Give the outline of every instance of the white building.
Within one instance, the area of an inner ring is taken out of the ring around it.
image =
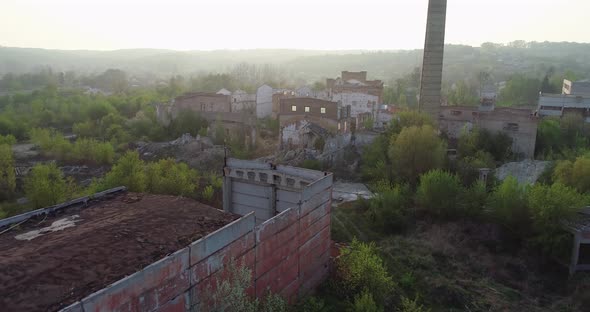
[[[256,99],[256,114],[257,118],[261,118],[270,117],[272,114],[272,108],[273,104],[272,101],[272,97],[274,92],[273,88],[265,84],[257,88]]]
[[[235,90],[231,95],[231,108],[232,112],[245,112],[243,111],[254,112],[256,109],[256,98],[257,98],[256,94],[249,94],[242,90]]]
[[[341,108],[349,106],[351,107],[350,111],[351,117],[355,118],[362,114],[370,114],[374,119],[377,110],[379,107],[379,100],[378,96],[363,93],[349,92],[351,93],[344,92],[346,93],[338,93],[332,94],[331,101],[338,102]]]

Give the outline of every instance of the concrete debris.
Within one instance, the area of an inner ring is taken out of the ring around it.
[[[210,171],[216,168],[221,168],[223,165],[223,160],[225,153],[223,146],[214,145],[211,139],[207,137],[202,137],[198,135],[194,137],[187,133],[174,140],[166,142],[156,142],[152,143],[136,142],[137,149],[142,159],[152,161],[167,158],[172,158],[178,161],[187,163],[189,167],[204,171]]]
[[[524,160],[525,161],[507,163],[496,169],[494,173],[496,178],[502,181],[509,176],[513,176],[517,179],[519,183],[533,184],[537,182],[537,181],[550,164],[550,161],[546,161]]]
[[[361,198],[368,199],[372,198],[374,195],[367,187],[365,184],[359,183],[349,183],[341,181],[335,181],[333,187],[332,198],[336,204],[347,202],[355,201]]]

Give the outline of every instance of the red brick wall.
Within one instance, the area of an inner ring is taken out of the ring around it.
[[[193,243],[189,246],[105,288],[64,309],[64,311],[184,311],[192,310],[208,311],[213,303],[211,299],[219,280],[228,276],[227,266],[233,258],[238,265],[244,265],[252,271],[252,285],[248,293],[262,298],[269,290],[282,296],[291,303],[308,293],[321,283],[328,274],[329,253],[331,241],[330,228],[331,184],[317,193],[303,192],[303,198],[309,198],[256,227],[253,212]]]

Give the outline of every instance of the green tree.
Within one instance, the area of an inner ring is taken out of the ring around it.
[[[527,204],[526,189],[524,186],[519,184],[515,177],[509,176],[500,184],[496,187],[488,199],[488,206],[493,217],[500,223],[515,233],[523,234],[527,231],[529,224],[529,213]]]
[[[13,145],[17,143],[16,139],[13,135],[9,134],[4,136],[2,135],[0,135],[0,144]]]
[[[403,129],[398,136],[392,136],[392,143],[389,148],[389,157],[392,163],[394,171],[401,180],[409,182],[414,185],[420,175],[430,170],[443,167],[445,161],[446,149],[446,145],[437,135],[434,129],[429,125],[419,127],[413,126]]]
[[[142,192],[146,190],[146,176],[144,168],[144,162],[139,158],[139,154],[136,151],[128,152],[116,162],[109,173],[105,176],[102,187],[104,189],[112,188],[120,186],[126,186],[129,191],[136,192]]]
[[[420,183],[416,193],[418,202],[422,207],[440,217],[456,216],[459,211],[458,199],[463,190],[458,177],[455,175],[445,171],[439,170],[433,170],[423,174],[420,178]]]
[[[572,186],[574,185],[572,177],[573,162],[568,160],[559,160],[556,164],[552,174],[552,178],[554,182],[560,183],[564,185]]]
[[[556,152],[560,150],[563,145],[563,141],[561,129],[559,120],[549,118],[545,118],[539,122],[537,134],[536,147],[536,155],[546,155],[554,151]]]
[[[389,138],[387,135],[380,135],[370,144],[364,147],[363,150],[361,160],[361,173],[364,180],[369,181],[377,181],[385,179],[391,180],[391,165],[388,154]]]
[[[179,113],[178,117],[172,121],[169,127],[169,131],[173,137],[179,137],[184,134],[188,133],[194,136],[198,135],[200,130],[203,128],[207,128],[208,124],[207,121],[196,112],[188,110]]]
[[[336,264],[338,286],[345,297],[352,298],[354,294],[359,294],[364,288],[373,295],[376,302],[380,304],[391,294],[395,285],[382,260],[378,253],[377,248],[374,242],[368,243],[363,243],[354,238],[350,246],[341,249],[341,255]]]
[[[392,187],[388,185],[387,186],[377,191],[376,196],[370,200],[371,215],[373,222],[383,231],[387,233],[391,233],[404,230],[408,226],[410,214],[411,201],[411,193],[408,185],[396,185]]]
[[[534,106],[537,104],[537,100],[541,85],[541,81],[534,78],[530,78],[520,74],[519,73],[506,82],[506,87],[501,90],[499,96],[499,103],[508,106],[524,106],[522,105]]]
[[[194,195],[197,187],[198,175],[195,169],[191,169],[184,163],[177,163],[172,159],[164,159],[157,162],[147,164],[146,169],[146,190],[151,193],[158,194],[164,194],[185,196]]]
[[[532,229],[534,233],[533,242],[546,253],[555,256],[567,256],[570,249],[570,235],[564,230],[562,222],[570,219],[576,215],[574,214],[587,204],[585,197],[578,193],[575,189],[566,186],[560,183],[555,183],[550,186],[539,184],[532,186],[528,191],[527,197],[532,221]]]
[[[397,115],[397,119],[392,122],[390,126],[389,133],[392,134],[397,134],[401,132],[405,128],[413,126],[420,127],[427,125],[433,126],[434,128],[434,123],[430,115],[414,111],[402,111]]]
[[[590,158],[582,157],[578,157],[573,164],[571,176],[571,181],[573,185],[578,191],[583,192],[590,192]]]
[[[0,199],[9,199],[14,192],[16,188],[16,178],[14,168],[14,161],[10,145],[6,144],[0,144]]]
[[[383,308],[379,307],[375,301],[374,302],[373,296],[369,291],[365,289],[359,294],[354,296],[354,299],[351,307],[346,311],[351,312],[378,312],[383,311]]]
[[[460,195],[459,205],[462,211],[461,214],[468,217],[472,217],[476,218],[481,216],[483,214],[483,210],[486,204],[488,196],[486,185],[483,181],[477,180]]]
[[[473,86],[469,85],[464,81],[461,81],[456,84],[455,88],[450,90],[447,96],[448,101],[450,105],[458,105],[462,106],[466,105],[473,106],[478,105],[478,99],[475,88]]]
[[[65,201],[68,197],[68,185],[60,169],[54,164],[54,163],[46,165],[42,164],[38,164],[34,166],[28,176],[26,177],[24,187],[26,196],[35,208],[39,208],[54,205]]]

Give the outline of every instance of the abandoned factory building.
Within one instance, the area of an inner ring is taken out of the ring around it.
[[[329,173],[259,162],[227,159],[223,172],[223,211],[183,197],[132,193],[121,187],[54,206],[0,220],[0,294],[0,305],[3,311],[62,311],[67,312],[132,311],[209,311],[224,303],[215,301],[216,282],[228,277],[229,263],[250,269],[252,278],[248,293],[261,299],[270,291],[281,296],[291,303],[306,295],[323,281],[328,275],[331,242],[330,229],[330,215],[333,177]]]
[[[349,109],[345,108],[340,108],[337,102],[304,97],[302,98],[285,98],[280,100],[280,107],[279,120],[281,129],[280,134],[280,141],[281,145],[284,149],[299,148],[308,148],[323,149],[317,146],[318,141],[324,142],[333,136],[351,132],[351,122]]]
[[[534,159],[538,119],[534,114],[532,109],[524,109],[491,107],[491,109],[485,109],[481,107],[463,106],[444,106],[440,108],[438,123],[441,131],[447,134],[450,139],[454,140],[458,139],[463,131],[469,131],[475,128],[485,129],[493,133],[502,132],[508,135],[512,140],[512,151],[523,158]]]

